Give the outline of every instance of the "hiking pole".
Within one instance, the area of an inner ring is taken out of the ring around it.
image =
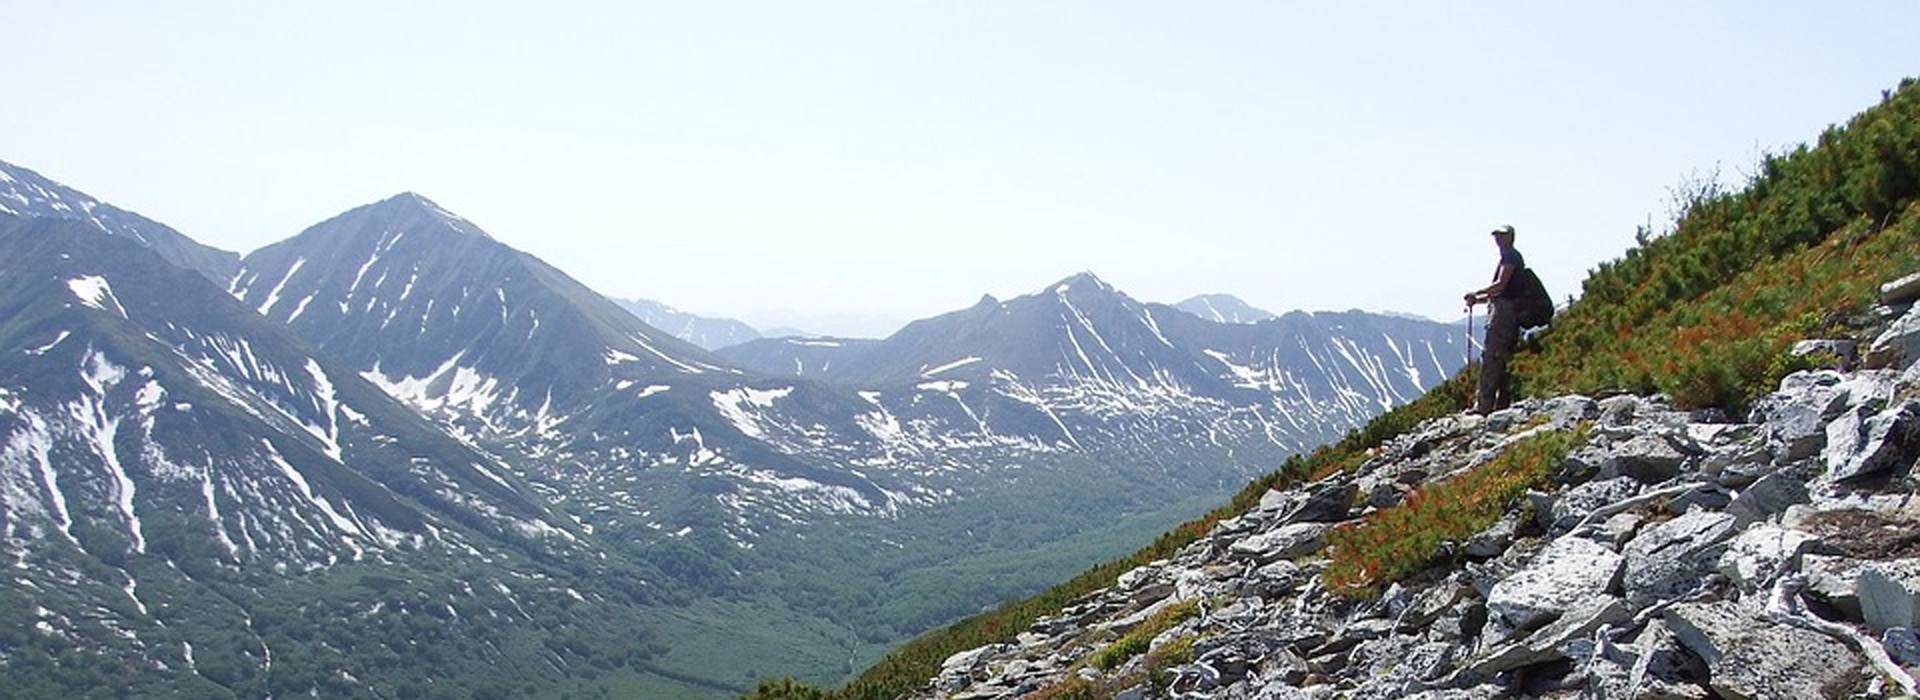
[[[1463,345],[1465,355],[1466,397],[1466,405],[1469,410],[1474,408],[1476,388],[1475,378],[1473,374],[1473,363],[1472,354],[1473,346],[1474,304],[1468,303],[1467,308],[1466,341]]]

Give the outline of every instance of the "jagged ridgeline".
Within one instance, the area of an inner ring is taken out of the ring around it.
[[[1678,406],[1740,411],[1793,371],[1839,360],[1819,353],[1795,355],[1789,351],[1798,338],[1850,335],[1876,322],[1869,312],[1876,285],[1920,267],[1920,85],[1906,79],[1876,106],[1822,134],[1815,144],[1765,158],[1743,188],[1725,193],[1712,186],[1689,197],[1670,229],[1593,271],[1583,286],[1583,295],[1515,359],[1515,372],[1525,394],[1663,392]],[[1218,522],[1250,512],[1269,490],[1359,467],[1377,448],[1423,422],[1464,408],[1463,375],[1377,420],[1253,483],[1213,513],[1167,533],[1131,556],[1094,568],[1059,586],[914,640],[840,690],[824,690],[789,681],[767,682],[747,698],[878,699],[906,696],[930,683],[945,661],[959,652],[1013,639],[1043,617],[1092,592],[1114,585],[1121,574],[1170,555],[1209,532]],[[1053,689],[1051,697],[1101,697],[1093,686]]]

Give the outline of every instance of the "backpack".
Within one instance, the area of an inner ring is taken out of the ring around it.
[[[1516,274],[1515,279],[1509,283],[1516,286],[1514,305],[1518,325],[1522,328],[1531,328],[1548,325],[1552,320],[1554,313],[1554,305],[1551,297],[1538,277],[1530,268],[1523,267]]]

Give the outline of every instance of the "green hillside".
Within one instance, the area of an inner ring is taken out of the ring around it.
[[[1583,296],[1517,356],[1513,366],[1524,395],[1663,391],[1682,406],[1720,408],[1737,413],[1787,374],[1821,360],[1789,357],[1788,350],[1796,339],[1857,334],[1877,284],[1920,267],[1920,85],[1910,78],[1844,126],[1829,128],[1813,145],[1766,157],[1741,189],[1726,193],[1710,187],[1689,197],[1668,234],[1648,235],[1622,258],[1601,264],[1583,284]],[[1367,451],[1424,420],[1464,409],[1466,377],[1456,377],[1413,402],[1253,483],[1206,517],[1177,527],[1129,557],[1096,567],[1035,597],[1012,602],[916,639],[839,690],[824,690],[789,681],[769,681],[745,698],[756,700],[892,699],[924,684],[953,653],[1013,637],[1041,616],[1054,613],[1080,595],[1111,585],[1122,572],[1172,553],[1205,533],[1215,522],[1247,511],[1268,489],[1354,466],[1366,459]]]

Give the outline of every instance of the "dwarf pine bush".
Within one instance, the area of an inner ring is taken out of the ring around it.
[[[1199,610],[1199,601],[1195,600],[1174,604],[1156,613],[1128,634],[1096,655],[1092,661],[1093,665],[1104,670],[1112,670],[1133,657],[1147,652],[1153,639],[1184,621],[1195,617]]]
[[[1683,407],[1718,406],[1740,411],[1754,398],[1771,390],[1793,363],[1783,358],[1794,341],[1867,307],[1877,284],[1920,268],[1920,134],[1920,84],[1910,79],[1886,94],[1882,103],[1821,135],[1816,146],[1765,158],[1745,189],[1735,192],[1697,187],[1682,204],[1672,234],[1647,240],[1618,260],[1603,263],[1583,282],[1583,298],[1558,316],[1536,352],[1517,355],[1512,368],[1524,394],[1596,393],[1614,390],[1667,393]]]
[[[1328,550],[1331,560],[1323,577],[1333,589],[1351,595],[1363,595],[1417,572],[1439,560],[1444,542],[1461,542],[1489,527],[1530,489],[1546,483],[1565,460],[1567,455],[1585,440],[1586,427],[1573,430],[1544,432],[1517,442],[1494,459],[1457,476],[1421,487],[1395,507],[1376,511],[1357,523],[1341,526],[1328,533]]]

